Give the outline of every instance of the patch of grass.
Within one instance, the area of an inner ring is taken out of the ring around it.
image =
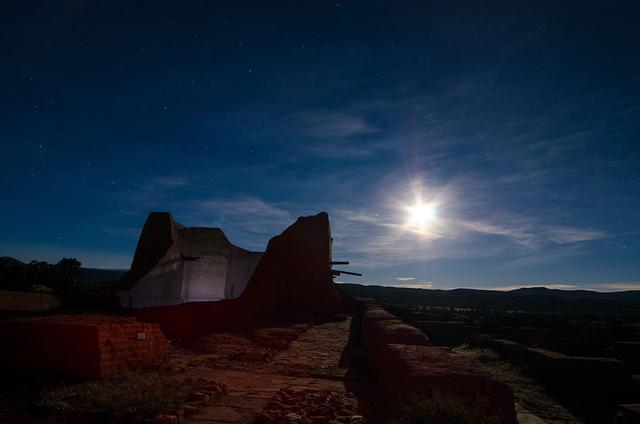
[[[482,350],[477,356],[477,360],[482,363],[485,364],[493,364],[497,363],[500,359],[498,355],[495,352],[487,350]]]
[[[187,399],[190,392],[193,388],[192,384],[179,377],[156,372],[133,372],[121,376],[102,380],[69,384],[42,390],[40,399],[39,406],[55,414],[93,415],[107,417],[120,421],[133,422],[139,422],[154,416],[158,413],[177,410]]]
[[[550,423],[576,424],[580,422],[565,408],[553,399],[542,386],[538,384],[519,367],[502,358],[491,349],[479,349],[465,345],[453,349],[455,353],[478,363],[493,376],[509,385],[514,393],[515,401],[525,409]]]
[[[498,416],[486,416],[482,407],[482,401],[470,402],[448,394],[434,394],[431,396],[414,396],[404,407],[399,417],[395,420],[395,424],[498,424],[500,421]]]

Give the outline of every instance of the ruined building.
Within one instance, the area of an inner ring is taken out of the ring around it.
[[[248,251],[231,244],[222,231],[217,228],[186,227],[174,221],[170,213],[162,212],[152,212],[148,217],[141,234],[130,271],[119,282],[117,292],[122,307],[133,308],[172,305],[188,302],[205,301],[214,301],[237,298],[245,289],[262,253]]]
[[[291,314],[314,315],[332,315],[343,311],[345,293],[337,289],[332,277],[345,271],[332,270],[332,239],[328,215],[323,212],[313,216],[301,217],[281,233],[270,240],[264,254],[249,252],[231,245],[219,229],[188,229],[174,222],[168,213],[152,213],[145,224],[130,271],[120,280],[118,292],[123,306],[132,305],[140,321],[159,323],[166,334],[172,337],[189,337],[229,328],[266,315]]]

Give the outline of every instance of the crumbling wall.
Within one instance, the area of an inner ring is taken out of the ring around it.
[[[266,250],[254,272],[244,293],[240,298],[249,303],[251,309],[268,312],[316,314],[334,314],[340,310],[340,297],[334,286],[331,271],[331,234],[328,215],[322,212],[314,216],[301,217],[279,235],[270,240]]]
[[[503,424],[516,424],[513,393],[508,385],[495,379],[471,363],[451,353],[450,349],[431,346],[426,336],[419,330],[403,323],[371,301],[362,302],[362,335],[366,362],[380,391],[390,400],[389,412],[393,413],[401,408],[402,404],[414,394],[430,395],[435,394],[452,395],[469,402],[475,402],[479,399],[484,400],[485,414],[499,416]]]
[[[0,351],[0,366],[9,370],[20,370],[72,376],[82,378],[95,378],[112,376],[128,370],[162,364],[170,354],[169,344],[157,325],[137,322],[133,319],[86,316],[59,315],[5,320],[0,320],[0,339],[8,341]]]

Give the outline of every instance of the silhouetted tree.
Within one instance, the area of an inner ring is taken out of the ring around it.
[[[59,296],[64,296],[75,293],[83,289],[86,283],[86,280],[81,269],[81,263],[74,258],[62,258],[54,267],[54,271],[53,280],[51,286]]]
[[[7,290],[24,290],[28,285],[28,271],[26,265],[11,258],[4,258],[4,257],[0,259],[0,289]]]
[[[86,283],[86,279],[81,268],[81,263],[73,258],[64,258],[54,265],[52,265],[44,261],[32,261],[27,264],[8,258],[0,258],[0,289],[13,290],[28,290],[47,291],[47,287],[53,289],[58,296],[65,297],[78,292],[84,288]]]
[[[26,282],[28,286],[35,285],[43,285],[50,286],[54,278],[55,271],[53,270],[53,266],[44,261],[32,260],[27,266],[27,280]]]

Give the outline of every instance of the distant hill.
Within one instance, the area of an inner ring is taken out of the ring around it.
[[[125,274],[128,270],[123,270],[101,269],[80,267],[85,276],[89,285],[93,285],[101,283],[113,283],[119,280],[121,276]],[[0,258],[0,265],[19,266],[25,266],[25,263],[12,257],[4,256]]]
[[[12,257],[5,256],[1,256],[3,257],[0,257],[0,265],[24,265],[26,264],[19,260]]]
[[[443,290],[370,286],[351,284],[339,284],[354,296],[363,297],[372,297],[383,303],[389,303],[409,305],[423,305],[441,307],[463,307],[479,309],[497,309],[506,310],[569,313],[628,315],[640,315],[640,291],[606,292],[598,292],[586,290],[564,290],[548,289],[543,287],[531,288],[525,288],[509,291],[462,289]]]

